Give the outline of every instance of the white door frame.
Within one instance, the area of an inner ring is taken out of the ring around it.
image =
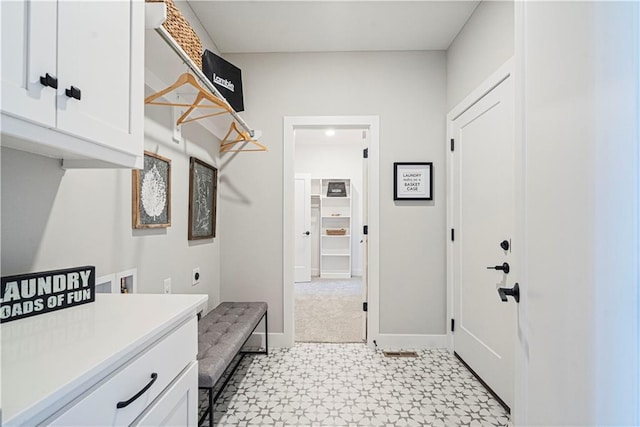
[[[514,393],[514,402],[511,411],[511,420],[517,425],[526,425],[526,407],[527,365],[522,343],[527,343],[526,316],[527,303],[526,298],[526,263],[524,226],[525,208],[524,142],[522,136],[522,118],[523,80],[520,71],[524,68],[520,58],[511,58],[489,77],[447,114],[446,120],[447,128],[447,150],[450,154],[449,142],[453,136],[453,121],[476,103],[476,102],[510,76],[514,79],[514,91],[515,95],[514,104],[514,161],[514,172],[515,202],[514,241],[519,243],[520,247],[513,260],[518,266],[518,277],[512,280],[520,283],[521,300],[518,305],[517,336],[515,340]],[[447,318],[449,323],[454,315],[453,286],[454,262],[453,243],[448,237],[447,250]],[[447,167],[447,232],[453,228],[453,157],[448,154],[446,163]],[[447,324],[447,346],[449,351],[453,353],[454,345],[454,336]],[[522,13],[517,5],[517,12]],[[513,73],[517,66],[518,73]]]
[[[285,116],[283,124],[284,145],[283,150],[283,270],[284,344],[289,347],[294,345],[294,253],[295,248],[294,223],[295,133],[295,129],[329,127],[336,127],[365,129],[369,131],[369,173],[368,182],[369,188],[368,213],[369,239],[369,261],[366,267],[369,287],[368,308],[368,330],[367,343],[369,347],[373,347],[373,341],[377,340],[379,332],[379,256],[380,252],[379,231],[379,116]]]
[[[528,300],[527,296],[528,284],[528,261],[525,242],[527,241],[525,222],[526,214],[526,150],[524,105],[525,97],[525,41],[524,36],[525,2],[515,2],[514,9],[514,25],[515,29],[514,44],[515,55],[513,59],[514,85],[514,105],[515,153],[514,188],[515,192],[516,216],[514,224],[514,240],[521,242],[522,248],[516,252],[514,261],[518,266],[520,293],[517,315],[518,320],[516,341],[514,375],[514,408],[512,408],[511,421],[514,426],[528,426],[528,380],[529,376],[528,363]]]

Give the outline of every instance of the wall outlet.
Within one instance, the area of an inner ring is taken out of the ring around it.
[[[200,283],[200,271],[199,267],[197,267],[193,269],[192,276],[192,286],[194,286]]]
[[[167,278],[165,279],[164,280],[164,293],[166,294],[170,294],[171,292],[171,278]]]

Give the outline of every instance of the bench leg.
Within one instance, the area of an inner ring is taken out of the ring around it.
[[[267,310],[263,316],[265,324],[265,349],[256,351],[252,350],[241,350],[240,353],[247,354],[261,354],[268,355],[268,312]],[[247,338],[247,340],[249,339],[251,335]],[[257,327],[259,325],[256,325],[256,329]],[[255,327],[254,330],[255,332]]]
[[[209,388],[208,396],[209,404],[209,427],[213,427],[214,410],[213,397],[213,388]]]
[[[198,427],[202,426],[208,414],[209,416],[209,426],[212,427],[213,425],[213,388],[200,388],[199,386],[199,390],[207,390],[208,394],[208,405],[209,405],[207,409],[198,420]]]
[[[265,353],[267,356],[269,351],[268,342],[268,309],[265,313]]]

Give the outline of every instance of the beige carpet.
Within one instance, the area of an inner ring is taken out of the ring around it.
[[[362,308],[361,283],[358,277],[351,280],[330,280],[316,279],[310,283],[302,284],[296,284],[295,303],[295,341],[302,342],[347,343],[362,342],[363,316]]]

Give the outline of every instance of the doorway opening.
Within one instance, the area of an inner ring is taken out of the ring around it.
[[[322,128],[297,129],[294,136],[295,152],[295,275],[294,280],[295,310],[294,314],[295,332],[295,341],[343,343],[366,341],[366,325],[363,304],[366,300],[366,279],[363,275],[364,253],[367,245],[363,227],[366,216],[364,173],[364,151],[368,146],[369,132],[363,128],[335,128],[331,126]]]
[[[284,117],[284,254],[283,259],[284,293],[284,338],[290,347],[297,341],[322,342],[366,342],[371,346],[378,333],[378,282],[379,238],[377,233],[379,220],[378,171],[378,146],[379,142],[378,117]],[[369,150],[367,158],[363,158],[365,149]]]

